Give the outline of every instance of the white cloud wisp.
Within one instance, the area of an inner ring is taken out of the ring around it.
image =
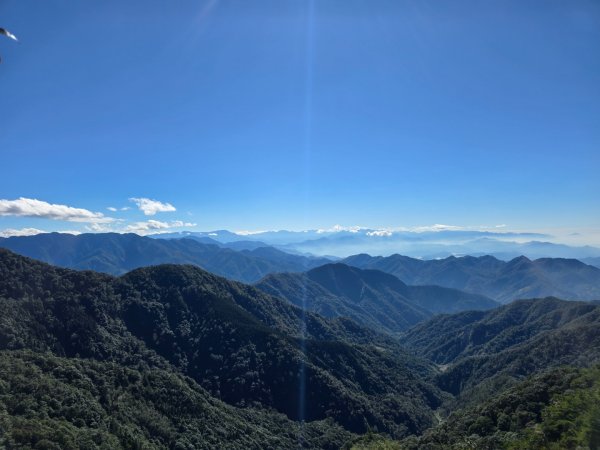
[[[177,210],[173,205],[169,203],[165,203],[147,198],[130,198],[129,200],[137,205],[138,209],[143,212],[147,216],[152,216],[159,212],[172,212]]]
[[[0,199],[0,216],[32,217],[72,222],[93,223],[105,223],[114,222],[113,218],[107,217],[98,212],[94,212],[81,208],[75,208],[67,205],[53,204],[43,201],[21,197],[15,200]]]

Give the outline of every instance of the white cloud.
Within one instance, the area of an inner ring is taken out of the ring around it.
[[[425,226],[415,227],[411,230],[414,231],[419,232],[434,231],[455,231],[464,230],[464,227],[459,226],[439,224],[437,224],[430,226]]]
[[[6,229],[0,231],[0,237],[4,237],[23,236],[30,236],[42,233],[45,233],[45,231],[34,228],[24,228],[22,229]]]
[[[347,227],[337,224],[332,227],[328,229],[319,229],[316,231],[318,234],[327,233],[333,233],[345,231],[347,232],[356,233],[360,231],[364,227],[357,226],[353,226]]]
[[[195,223],[186,222],[178,220],[176,221],[174,221],[170,222],[170,227],[194,227],[198,225]]]
[[[127,233],[134,233],[144,235],[156,233],[162,230],[167,230],[172,228],[191,227],[197,226],[195,223],[184,222],[180,220],[173,221],[169,222],[164,222],[150,219],[152,220],[140,222],[135,222],[127,226],[123,231]]]
[[[31,236],[45,233],[49,233],[49,231],[42,230],[34,228],[24,228],[22,229],[10,229],[0,230],[0,237],[26,236]],[[62,230],[57,233],[78,235],[82,233],[75,230]]]
[[[15,200],[0,199],[0,216],[9,216],[32,217],[73,222],[102,223],[107,223],[115,220],[109,217],[105,217],[102,213],[94,212],[84,209],[71,207],[66,205],[52,204],[40,200],[21,197]]]
[[[99,232],[108,232],[112,231],[111,225],[109,224],[103,224],[93,223],[91,224],[85,226],[87,227],[85,227],[88,231]]]
[[[393,232],[389,230],[373,230],[375,231],[370,231],[366,233],[368,237],[369,236],[384,237],[388,237],[393,235]]]
[[[107,207],[106,209],[112,212],[125,211],[127,211],[131,209],[131,208],[127,206],[118,208],[110,206],[111,207]]]
[[[253,231],[249,230],[237,230],[239,231],[235,231],[234,233],[241,236],[247,236],[265,233],[269,231],[267,230],[257,230]],[[216,233],[213,235],[217,235]],[[213,234],[208,234],[211,235]]]
[[[165,203],[158,201],[146,198],[130,198],[129,200],[133,202],[137,205],[138,209],[142,211],[145,215],[150,216],[154,215],[159,212],[169,212],[176,211],[175,207],[169,203]]]

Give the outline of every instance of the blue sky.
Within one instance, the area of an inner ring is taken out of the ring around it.
[[[404,1],[398,0],[112,1],[93,2],[0,0],[0,25],[18,35],[20,44],[1,38],[0,93],[0,230],[30,228],[49,230],[123,229],[152,220],[174,227],[202,229],[299,229],[328,227],[338,224],[378,227],[413,227],[436,224],[473,227],[506,224],[508,229],[600,230],[600,3],[593,1]],[[175,209],[146,214],[132,198],[156,200]],[[19,198],[82,209],[109,219],[105,220],[37,204]]]

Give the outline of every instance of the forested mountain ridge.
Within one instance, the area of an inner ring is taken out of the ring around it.
[[[377,270],[363,270],[343,264],[337,263],[320,266],[304,273],[282,273],[268,275],[254,285],[267,293],[287,299],[295,305],[318,313],[326,317],[349,317],[361,324],[377,330],[384,330],[392,333],[404,330],[440,312],[453,312],[471,309],[489,309],[499,305],[495,302],[482,296],[462,292],[458,290],[433,286],[408,286],[394,276]]]
[[[436,384],[446,391],[458,396],[457,405],[469,404],[487,392],[492,395],[526,376],[563,365],[585,367],[600,363],[600,306],[590,303],[565,301],[552,298],[518,301],[491,311],[461,313],[448,316],[438,316],[411,329],[403,337],[402,342],[416,352],[442,365],[443,371],[436,376]]]
[[[512,346],[517,345],[547,331],[552,331],[569,326],[579,326],[585,323],[600,323],[600,305],[584,302],[565,301],[550,297],[543,299],[520,300],[489,311],[471,311],[449,315],[439,315],[408,330],[402,337],[402,342],[409,347],[415,349],[437,363],[447,364],[463,357],[498,353]]]
[[[217,242],[213,243],[207,238],[205,242],[194,239],[155,239],[134,234],[103,233],[74,235],[61,233],[45,233],[31,236],[0,238],[0,246],[20,254],[62,267],[80,270],[92,270],[115,275],[120,275],[136,268],[160,264],[193,264],[211,272],[231,279],[246,282],[253,282],[272,272],[284,270],[289,271],[303,271],[328,262],[323,258],[314,258],[286,253],[271,247],[236,250],[225,247]]]
[[[317,420],[332,418],[349,431],[364,432],[370,425],[398,437],[423,430],[433,424],[432,410],[440,404],[444,396],[436,387],[424,381],[411,368],[414,364],[407,355],[406,363],[394,352],[383,347],[358,343],[371,333],[345,321],[329,321],[307,313],[307,339],[301,339],[299,319],[303,314],[296,308],[281,300],[263,294],[251,287],[230,282],[191,266],[161,266],[139,269],[120,278],[89,272],[77,272],[53,267],[1,250],[0,255],[0,348],[7,350],[31,349],[70,358],[88,358],[104,361],[113,361],[126,366],[139,365],[174,371],[188,376],[215,396],[232,405],[274,408],[293,419]],[[299,405],[300,373],[306,377],[303,407]]]
[[[301,441],[303,448],[336,450],[353,435],[331,420],[301,424],[275,412],[256,408],[236,408],[216,399],[192,380],[169,368],[149,367],[143,364],[126,365],[92,359],[58,357],[51,354],[17,350],[0,350],[0,448],[80,450],[145,449],[204,449],[225,448],[243,450],[282,449],[295,449]]]
[[[506,303],[517,299],[553,296],[569,300],[600,300],[600,269],[583,263],[575,259],[553,258],[544,258],[532,260],[522,256],[507,262],[488,256],[475,257],[471,256],[456,257],[452,256],[444,259],[432,260],[422,260],[396,254],[388,257],[374,257],[364,254],[359,254],[343,259],[343,263],[360,268],[380,270],[394,275],[409,285],[436,285],[454,288],[473,293],[484,295],[502,303]]]
[[[574,391],[580,386],[596,386],[587,372],[553,368],[564,365],[587,367],[600,360],[600,305],[549,298],[519,301],[488,311],[474,311],[436,316],[397,336],[413,353],[431,358],[431,362],[410,355],[392,338],[361,327],[349,319],[326,319],[242,283],[232,282],[190,265],[165,265],[141,268],[120,277],[58,268],[0,249],[0,444],[8,447],[37,448],[298,448],[339,448],[356,442],[356,435],[374,430],[394,439],[398,448],[459,448],[468,442],[511,444],[532,441],[538,434],[528,434],[528,427],[550,430],[557,422],[546,418],[576,404],[583,412],[575,419],[559,419],[566,426],[555,432],[555,442],[592,437],[596,414],[592,404]],[[337,292],[356,293],[355,286],[338,277]],[[391,276],[367,271],[379,282]],[[548,387],[550,395],[542,398],[540,385]],[[327,266],[319,274],[329,281]],[[446,423],[451,424],[454,434],[448,434]]]
[[[477,405],[454,412],[441,423],[418,437],[412,436],[401,441],[393,441],[372,433],[355,439],[346,447],[355,450],[460,450],[468,449],[549,450],[600,449],[600,366],[587,369],[580,369],[563,367],[529,377],[503,392],[480,398]]]

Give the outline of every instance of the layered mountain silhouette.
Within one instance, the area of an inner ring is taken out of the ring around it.
[[[394,276],[377,270],[363,270],[343,264],[337,263],[324,265],[303,273],[289,273],[271,274],[256,283],[256,287],[266,292],[286,299],[295,305],[327,317],[349,317],[361,324],[377,330],[396,332],[406,329],[438,313],[494,308],[500,304],[483,296],[467,293],[454,289],[431,286],[408,286]]]
[[[177,238],[186,237],[208,238],[225,244],[241,241],[259,241],[286,251],[319,255],[334,255],[341,257],[362,253],[387,256],[396,253],[424,259],[443,258],[456,254],[477,256],[489,254],[504,260],[508,260],[523,255],[533,259],[550,257],[571,258],[587,258],[600,257],[600,248],[588,246],[571,246],[547,241],[552,237],[546,234],[483,230],[456,230],[442,229],[432,230],[396,231],[355,227],[346,228],[337,226],[329,229],[294,231],[266,231],[249,234],[239,234],[224,230],[217,230],[209,232],[197,232],[187,231],[157,235],[157,237]]]
[[[582,258],[581,261],[587,264],[595,267],[600,268],[600,257],[590,257],[588,258]]]
[[[318,421],[329,418],[349,432],[366,432],[371,425],[397,436],[418,432],[433,424],[432,410],[442,402],[443,395],[437,388],[424,380],[419,371],[431,373],[430,365],[396,349],[385,340],[351,322],[327,320],[317,315],[303,312],[288,303],[248,286],[217,277],[194,266],[167,265],[138,269],[118,278],[92,272],[79,272],[57,268],[2,250],[0,254],[0,350],[30,350],[53,354],[61,358],[81,358],[112,362],[120,365],[165,370],[190,377],[196,390],[201,388],[225,403],[238,407],[271,408],[294,420]]]
[[[104,233],[75,235],[56,233],[49,233],[23,237],[0,238],[0,247],[9,249],[17,253],[59,266],[75,269],[86,269],[118,275],[136,268],[150,265],[170,263],[179,264],[194,264],[216,274],[238,281],[253,282],[274,271],[303,271],[328,262],[327,259],[288,254],[272,247],[266,248],[261,247],[243,248],[242,252],[228,248],[207,237],[197,237],[182,239],[154,239],[133,234]]]
[[[11,448],[299,448],[448,448],[454,446],[536,448],[541,428],[546,444],[561,448],[594,445],[600,372],[590,367],[600,362],[600,305],[552,298],[522,300],[490,310],[436,315],[395,336],[377,333],[347,318],[326,318],[244,284],[221,278],[192,265],[162,265],[136,269],[119,277],[91,271],[76,271],[55,267],[0,248],[0,446]],[[389,274],[332,264],[300,274],[283,274],[333,296],[345,309],[362,302],[377,304],[380,293],[400,301],[398,292],[411,293],[410,288]],[[414,314],[424,310],[412,304]],[[385,441],[404,438],[400,444]]]
[[[158,239],[129,234],[110,233],[73,235],[56,233],[22,237],[0,238],[0,246],[30,257],[67,268],[92,270],[118,275],[139,267],[164,263],[193,264],[211,272],[238,281],[257,282],[268,274],[286,272],[303,272],[332,262],[328,259],[288,253],[254,240],[239,239],[228,242],[217,242],[207,235],[194,235],[180,239]],[[517,299],[553,296],[570,300],[600,300],[600,269],[571,259],[545,258],[532,261],[523,256],[506,262],[490,256],[474,257],[453,257],[437,260],[421,260],[399,255],[377,257],[361,254],[346,258],[343,263],[357,268],[379,270],[395,276],[408,285],[435,285],[481,295],[503,303]],[[444,305],[426,305],[427,301],[445,297],[439,294],[421,298],[421,306],[432,312],[453,312],[469,308],[446,309]],[[330,314],[323,308],[323,314]]]
[[[523,256],[505,262],[490,256],[475,257],[469,256],[448,258],[436,260],[421,260],[399,255],[394,255],[387,257],[374,257],[364,254],[347,257],[341,262],[359,268],[380,270],[394,275],[407,284],[416,285],[427,285],[431,284],[458,289],[473,293],[481,294],[503,303],[518,299],[552,296],[570,300],[600,300],[600,269],[573,259],[549,258],[530,260]]]

